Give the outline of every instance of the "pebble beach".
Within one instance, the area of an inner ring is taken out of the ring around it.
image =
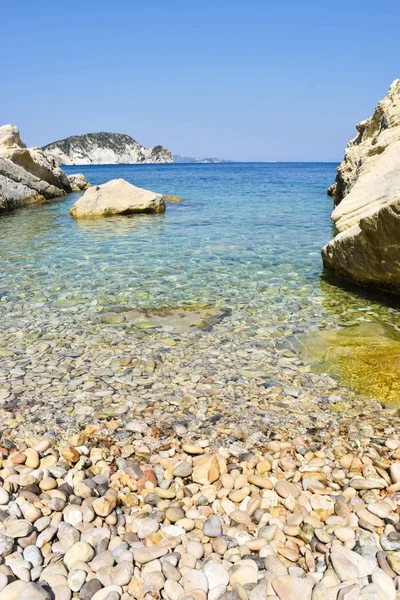
[[[299,437],[287,441],[271,440],[262,451],[244,451],[223,447],[212,449],[207,438],[194,443],[182,442],[179,435],[167,437],[162,445],[154,441],[145,422],[137,418],[126,426],[134,434],[132,444],[95,444],[90,427],[54,445],[50,439],[29,437],[17,449],[10,440],[3,440],[1,472],[0,509],[1,528],[0,539],[0,600],[38,600],[43,599],[120,600],[166,598],[177,599],[272,600],[395,599],[400,588],[400,439],[389,438],[382,442],[337,443],[332,446],[314,443]]]

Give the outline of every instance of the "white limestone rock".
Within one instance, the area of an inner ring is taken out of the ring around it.
[[[71,187],[73,191],[82,191],[88,189],[91,185],[87,180],[83,174],[79,173],[77,174],[72,174],[68,176]]]
[[[400,82],[399,78],[393,82],[386,97],[379,102],[372,116],[357,125],[358,134],[348,145],[343,162],[339,167],[335,185],[330,189],[335,198],[336,209],[331,214],[339,233],[322,251],[324,265],[342,277],[362,284],[391,290],[396,292],[400,291]]]
[[[26,148],[26,144],[21,140],[19,130],[17,126],[12,124],[7,124],[0,127],[0,148]]]
[[[125,215],[141,213],[161,213],[165,212],[165,204],[162,195],[137,187],[122,179],[117,179],[109,181],[105,184],[89,188],[79,199],[70,210],[70,215],[75,218],[86,218],[102,217],[114,215]]]
[[[56,162],[39,148],[26,148],[26,144],[21,140],[18,128],[11,124],[0,127],[0,212],[17,208],[23,206],[40,203],[62,196],[72,191],[72,186],[69,178],[60,168]],[[79,181],[82,186],[82,176],[74,176],[75,178],[80,177]],[[81,187],[76,189],[85,189]]]

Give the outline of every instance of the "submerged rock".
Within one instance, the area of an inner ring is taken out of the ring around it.
[[[100,321],[107,324],[129,323],[140,329],[151,329],[156,328],[168,330],[175,330],[179,331],[192,329],[209,330],[232,312],[228,308],[207,306],[184,307],[142,308],[117,307],[100,314]]]
[[[184,201],[183,199],[177,196],[173,195],[165,195],[164,193],[163,197],[166,202],[175,203],[183,203]]]
[[[386,404],[400,404],[400,336],[392,327],[370,322],[333,330],[324,330],[308,334],[301,334],[286,341],[285,346],[291,348],[302,358],[317,366],[318,370],[339,376],[341,383],[359,392],[373,396]],[[347,409],[341,404],[331,406],[332,410],[343,410]]]
[[[137,187],[122,179],[114,179],[105,184],[89,188],[79,199],[70,210],[70,215],[76,218],[89,218],[116,215],[126,215],[142,213],[161,213],[165,212],[165,204],[162,195]]]
[[[372,116],[357,125],[358,134],[348,145],[343,162],[339,167],[335,185],[329,188],[328,193],[334,196],[335,208],[332,216],[339,233],[322,251],[324,265],[342,277],[366,285],[387,289],[396,292],[400,290],[400,80],[394,80],[386,97],[378,103]]]

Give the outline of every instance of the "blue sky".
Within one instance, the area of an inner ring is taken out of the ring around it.
[[[377,101],[385,94],[392,80],[400,76],[399,1],[326,0],[230,1],[133,0],[62,2],[16,0],[3,4],[1,10],[2,34],[0,38],[1,72],[0,114],[2,123],[12,122],[19,125],[23,139],[30,145],[40,145],[74,134],[97,131],[128,133],[145,145],[163,144],[175,153],[193,156],[218,156],[239,160],[340,161],[345,145],[355,132],[354,125],[370,114]]]

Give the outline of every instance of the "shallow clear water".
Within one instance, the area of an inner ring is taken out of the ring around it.
[[[128,304],[134,306],[178,305],[195,302],[225,305],[252,315],[251,331],[256,326],[268,326],[272,338],[288,334],[292,331],[350,323],[358,319],[370,319],[398,323],[398,309],[383,306],[367,294],[335,287],[322,278],[321,247],[333,236],[330,218],[332,203],[325,190],[335,177],[335,164],[267,163],[212,165],[128,165],[69,167],[66,172],[83,172],[94,185],[120,176],[135,184],[158,192],[179,195],[186,201],[182,204],[168,204],[166,215],[117,217],[79,222],[69,216],[68,211],[78,197],[76,193],[45,205],[22,209],[0,217],[0,293],[4,308],[12,309],[13,297],[24,298],[31,306],[31,325],[35,325],[35,315],[54,309],[78,306],[77,317],[84,323],[87,313],[97,305]]]

